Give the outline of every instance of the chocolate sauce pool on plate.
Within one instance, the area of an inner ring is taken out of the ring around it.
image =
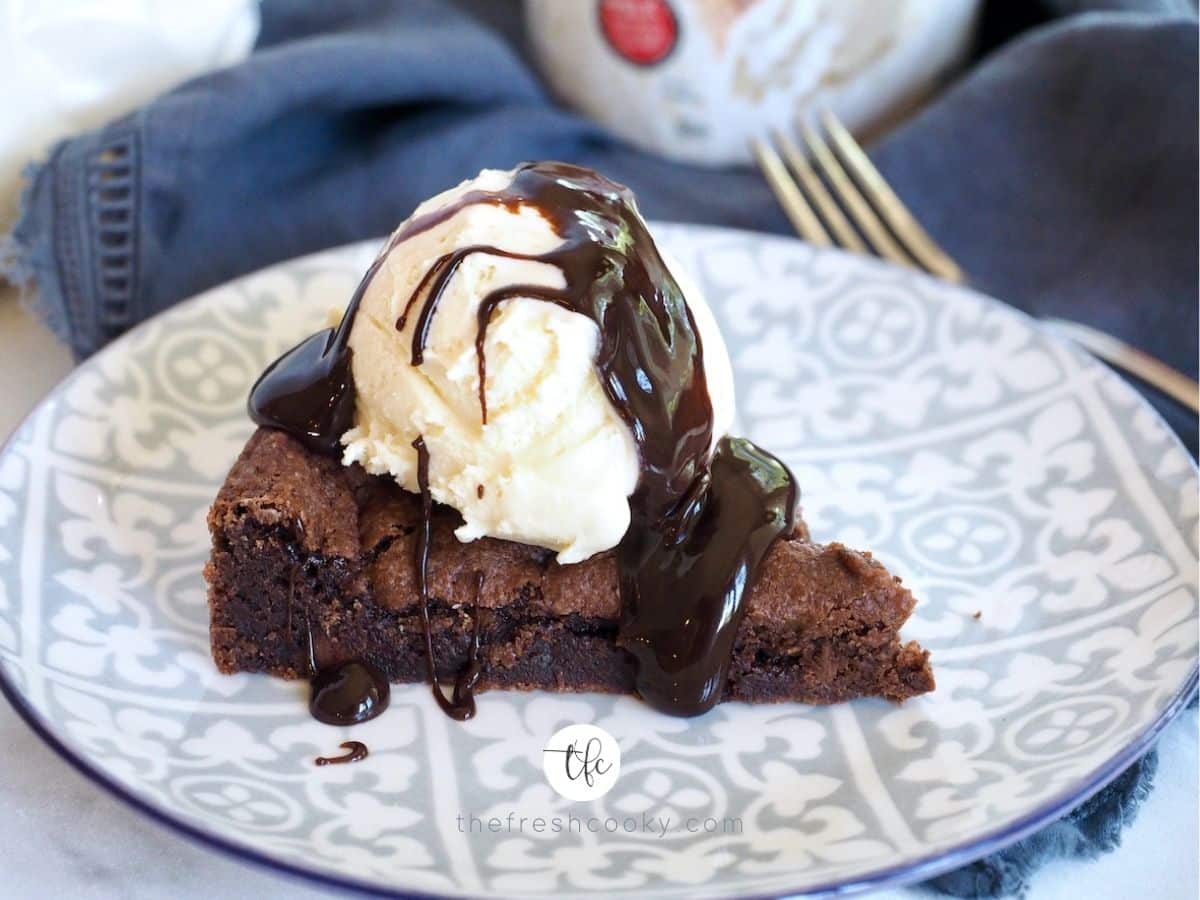
[[[323,631],[314,627],[306,613],[304,620],[306,631],[310,685],[309,711],[318,721],[333,725],[349,725],[368,721],[385,711],[390,701],[390,684],[384,675],[368,662],[336,660],[333,646]]]
[[[390,698],[390,686],[383,674],[367,663],[353,660],[318,669],[311,679],[310,711],[317,720],[329,725],[348,725],[361,723],[376,717],[387,708]]]
[[[507,187],[498,191],[470,190],[449,204],[410,220],[400,227],[360,283],[338,328],[314,335],[269,367],[251,392],[250,414],[259,425],[282,428],[318,452],[338,454],[340,437],[353,423],[354,390],[348,341],[355,313],[369,282],[390,250],[406,239],[441,224],[466,207],[481,204],[538,209],[563,241],[543,254],[522,254],[488,245],[459,248],[434,261],[409,300],[396,326],[403,330],[414,313],[410,363],[419,366],[441,296],[461,263],[475,253],[545,262],[560,268],[566,286],[517,285],[497,289],[480,300],[476,333],[481,419],[487,421],[485,338],[492,315],[507,299],[532,298],[587,316],[599,327],[600,341],[595,367],[607,396],[632,432],[640,457],[640,478],[630,501],[632,522],[618,549],[622,602],[619,642],[637,658],[637,691],[656,708],[681,716],[703,713],[719,700],[726,681],[734,636],[744,611],[746,592],[771,541],[792,529],[796,491],[790,471],[774,457],[741,439],[721,439],[712,453],[713,412],[705,378],[701,338],[681,292],[665,266],[627,189],[589,170],[561,163],[523,163]],[[425,539],[417,561],[424,608],[432,502],[427,495],[428,454],[420,440],[416,449],[426,474],[422,486]],[[470,690],[461,697],[438,701],[454,716]],[[427,630],[431,678],[436,671]]]

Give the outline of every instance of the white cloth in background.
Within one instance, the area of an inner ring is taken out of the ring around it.
[[[22,169],[58,139],[102,124],[140,105],[153,96],[201,72],[240,61],[251,51],[259,30],[258,0],[205,0],[201,3],[157,0],[0,0],[0,155],[0,234],[15,221]]]

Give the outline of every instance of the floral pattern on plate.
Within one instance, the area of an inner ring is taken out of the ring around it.
[[[781,239],[715,229],[663,225],[660,240],[700,281],[728,338],[739,388],[740,428],[793,465],[814,535],[873,549],[922,599],[905,632],[932,650],[939,690],[900,707],[869,700],[827,708],[727,704],[694,721],[659,716],[629,697],[485,694],[477,719],[464,725],[446,720],[422,687],[396,688],[388,715],[354,729],[329,729],[306,718],[303,686],[258,676],[219,676],[209,659],[203,564],[208,553],[205,510],[252,428],[243,411],[247,388],[265,364],[320,324],[350,294],[374,249],[361,245],[294,261],[236,281],[151,320],[83,365],[30,416],[0,457],[0,671],[17,706],[95,776],[194,834],[269,863],[373,888],[448,894],[622,894],[668,898],[799,892],[922,876],[984,852],[1064,809],[1139,751],[1195,682],[1197,643],[1197,483],[1188,454],[1128,385],[997,302],[906,271]],[[608,795],[584,805],[558,798],[542,777],[541,746],[560,726],[595,722],[621,742],[622,776]],[[352,736],[372,749],[361,764],[315,768],[311,760]],[[564,829],[509,828],[510,818],[561,820]],[[470,817],[507,823],[501,831],[471,831]],[[571,818],[617,825],[573,828]]]

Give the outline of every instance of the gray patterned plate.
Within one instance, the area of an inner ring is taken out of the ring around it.
[[[399,688],[385,717],[344,732],[309,720],[302,686],[258,676],[221,677],[209,659],[202,565],[207,555],[206,508],[251,429],[243,410],[247,388],[260,370],[347,298],[374,249],[361,245],[284,264],[217,289],[148,322],[80,367],[22,426],[0,458],[0,682],[15,705],[52,745],[105,786],[181,831],[265,863],[338,883],[434,895],[635,894],[661,898],[793,893],[916,879],[983,854],[1023,835],[1098,788],[1149,744],[1197,683],[1197,480],[1189,457],[1159,419],[1124,382],[997,302],[902,270],[772,237],[668,225],[661,240],[701,281],[730,342],[740,396],[741,430],[790,461],[804,489],[804,510],[815,536],[873,549],[923,600],[905,632],[932,650],[939,690],[901,707],[871,700],[827,708],[728,704],[695,721],[660,716],[628,697],[485,694],[477,720],[459,725],[438,712],[425,687]],[[618,783],[601,799],[574,804],[553,793],[542,772],[542,747],[559,727],[595,722],[619,739],[623,759]],[[314,767],[312,759],[351,737],[367,742],[372,755],[357,765]]]

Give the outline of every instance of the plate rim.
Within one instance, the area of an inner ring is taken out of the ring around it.
[[[1200,659],[1192,667],[1156,718],[1115,754],[1087,774],[1078,787],[1065,789],[1029,812],[982,835],[908,861],[799,889],[738,895],[747,900],[776,900],[788,897],[825,897],[854,894],[924,881],[1004,849],[1055,821],[1099,792],[1152,747],[1165,728],[1188,706],[1200,687]],[[392,887],[282,859],[179,817],[172,811],[134,793],[105,772],[90,756],[69,746],[28,702],[23,692],[0,665],[0,692],[18,715],[45,744],[86,779],[155,822],[190,841],[243,862],[249,862],[277,873],[367,895],[416,900],[442,900],[447,897],[473,897],[482,895],[437,893]],[[127,331],[76,366],[41,397],[0,444],[0,460],[9,454],[31,421],[66,390],[85,369],[83,364],[120,351],[159,319],[205,302],[210,292],[276,267],[302,264],[327,255],[357,252],[384,239],[372,237],[272,263],[223,282],[159,311]],[[1184,455],[1194,473],[1200,473],[1200,466],[1168,423],[1134,386],[1103,361],[1095,360],[1021,309],[968,285],[955,285],[994,308],[1021,319],[1044,339],[1068,351],[1073,356],[1098,365],[1137,399]],[[864,257],[838,249],[814,247],[790,235],[698,223],[652,220],[652,227],[678,231],[722,233],[799,245],[815,255],[833,255],[862,265],[940,283],[935,277],[871,257]]]
[[[799,890],[739,895],[743,900],[779,900],[791,897],[818,898],[852,894],[919,883],[1004,849],[1059,819],[1097,794],[1151,748],[1163,731],[1186,708],[1197,691],[1200,667],[1197,663],[1159,716],[1118,754],[1097,769],[1080,790],[1067,789],[1029,813],[981,837],[915,859],[846,879],[835,880]],[[484,897],[470,894],[439,894],[388,887],[281,859],[188,822],[130,791],[91,762],[90,758],[69,748],[29,704],[0,667],[0,692],[37,736],[85,778],[157,823],[196,843],[238,860],[251,862],[280,874],[296,876],[329,886],[348,889],[362,894],[404,900],[443,900],[448,897]],[[7,449],[7,442],[0,450],[0,457]]]

